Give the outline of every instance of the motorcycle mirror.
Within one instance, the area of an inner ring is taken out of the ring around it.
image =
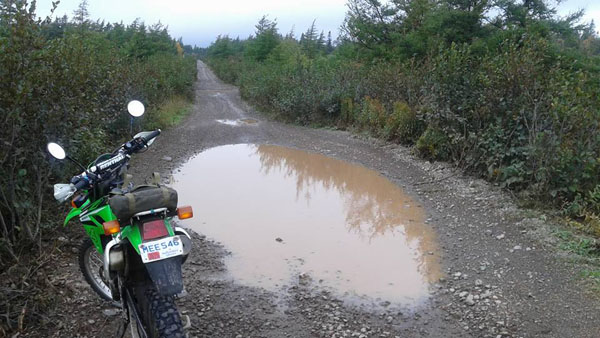
[[[134,117],[139,117],[143,115],[145,111],[145,109],[144,104],[137,100],[133,100],[128,103],[127,108],[130,115]]]
[[[76,164],[77,166],[85,171],[86,169],[83,165],[66,154],[65,150],[58,144],[53,142],[51,142],[47,144],[47,149],[50,154],[55,158],[61,160],[65,159],[65,158]]]
[[[52,142],[47,144],[47,149],[50,154],[55,158],[61,160],[65,159],[66,158],[66,154],[64,149],[59,145],[56,143]]]

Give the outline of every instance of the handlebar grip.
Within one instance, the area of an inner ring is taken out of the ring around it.
[[[147,136],[143,138],[146,143],[148,142],[159,135],[160,135],[161,131],[160,129],[157,129]]]
[[[78,191],[84,188],[88,185],[88,181],[84,178],[82,178],[74,185],[77,190]]]

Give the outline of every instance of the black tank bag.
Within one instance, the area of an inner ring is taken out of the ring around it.
[[[111,192],[109,199],[109,204],[113,212],[120,221],[127,221],[132,218],[134,214],[144,211],[162,208],[167,208],[169,212],[174,212],[177,208],[178,196],[176,190],[165,186],[158,185],[142,185],[134,188],[129,192],[125,193],[119,192]]]

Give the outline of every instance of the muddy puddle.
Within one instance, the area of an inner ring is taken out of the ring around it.
[[[442,276],[435,233],[424,221],[426,216],[422,207],[391,182],[374,171],[321,155],[272,145],[230,145],[210,149],[189,160],[174,177],[173,185],[178,190],[180,204],[193,204],[195,215],[193,229],[224,245],[232,254],[225,259],[231,277],[243,284],[261,287],[278,292],[298,283],[300,279],[308,279],[316,286],[333,292],[344,300],[362,305],[386,302],[401,306],[413,306],[428,298],[430,285]]]
[[[220,119],[215,121],[219,123],[231,126],[256,125],[259,121],[255,119],[248,118],[244,118],[242,119],[233,120],[229,119]]]

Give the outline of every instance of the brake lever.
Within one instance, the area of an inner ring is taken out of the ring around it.
[[[99,176],[95,174],[90,172],[86,171],[84,174],[90,178],[92,180],[96,180],[98,177]]]

